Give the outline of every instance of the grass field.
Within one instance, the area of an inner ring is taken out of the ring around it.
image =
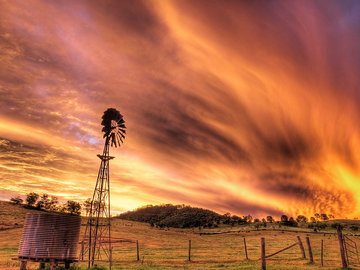
[[[330,233],[335,231],[330,229],[320,233],[314,233],[307,229],[300,229],[296,232],[284,227],[280,229],[270,226],[263,230],[257,231],[250,227],[226,227],[205,230],[177,229],[162,230],[153,228],[146,224],[115,219],[113,222],[112,233],[114,237],[138,240],[140,245],[140,261],[136,261],[136,243],[119,243],[114,246],[114,269],[135,269],[139,270],[180,269],[198,270],[207,269],[260,269],[260,238],[264,237],[266,241],[266,254],[270,254],[295,242],[298,234],[301,238],[306,248],[305,237],[309,235],[313,250],[315,263],[310,265],[307,260],[301,259],[300,247],[296,246],[267,260],[267,269],[279,270],[284,269],[341,269],[339,247],[336,236]],[[0,202],[0,270],[19,269],[19,262],[12,259],[17,257],[17,250],[21,235],[23,222],[25,214],[28,210],[21,207],[11,205],[5,202]],[[321,240],[324,240],[324,267],[320,267],[320,250]],[[192,240],[192,261],[188,262],[188,240]],[[244,236],[247,243],[249,260],[245,260],[244,243]],[[360,237],[352,234],[351,238],[360,246]],[[28,265],[30,269],[37,269],[38,264],[33,263]],[[204,233],[222,233],[220,234],[199,234]],[[360,269],[355,267],[351,269]]]

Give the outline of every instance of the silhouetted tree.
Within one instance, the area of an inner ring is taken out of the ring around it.
[[[264,218],[262,218],[262,223],[263,227],[266,227],[267,225],[266,219]]]
[[[300,223],[306,223],[307,222],[307,218],[303,215],[298,215],[296,219],[297,222]]]
[[[246,222],[251,223],[253,219],[253,218],[249,213],[248,215],[243,217],[243,218],[245,221]]]
[[[75,201],[69,200],[64,204],[63,211],[67,213],[72,214],[80,215],[81,211],[81,204]]]
[[[293,217],[290,217],[287,223],[288,226],[293,226],[294,227],[298,226],[298,224]]]
[[[282,223],[287,222],[288,222],[288,216],[286,215],[282,215],[280,219]]]
[[[38,201],[37,200],[36,207],[39,209],[46,209],[46,208],[49,204],[50,200],[49,195],[44,193],[44,195],[43,193]]]
[[[267,216],[266,218],[267,222],[272,223],[274,222],[274,220],[272,216]]]
[[[51,196],[51,198],[47,201],[45,205],[45,209],[49,211],[58,211],[59,209],[58,202],[58,198],[55,196]]]
[[[310,217],[310,222],[312,223],[316,223],[316,218],[314,217]]]
[[[35,193],[36,192],[32,192],[27,194],[26,195],[26,199],[25,199],[27,206],[31,207],[35,207],[34,206],[37,201],[39,197],[39,194]]]
[[[14,197],[10,199],[10,202],[17,205],[21,205],[23,203],[23,199],[22,199],[18,196],[16,197]]]
[[[325,221],[329,219],[326,213],[321,213],[320,217],[321,219],[321,220]]]
[[[231,220],[231,214],[230,213],[226,213],[222,216],[223,224],[230,224]]]
[[[91,209],[91,198],[87,198],[83,203],[83,206],[85,210],[86,214],[87,215],[88,215]],[[153,222],[152,224],[154,225]]]

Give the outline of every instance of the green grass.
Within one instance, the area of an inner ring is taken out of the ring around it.
[[[313,249],[315,264],[309,264],[307,260],[301,259],[300,248],[296,246],[267,260],[267,270],[306,270],[319,269],[330,270],[341,269],[338,241],[335,235],[320,233],[315,233],[305,228],[296,228],[297,232],[290,228],[282,227],[280,231],[274,226],[268,226],[265,230],[257,231],[247,226],[223,227],[212,229],[203,230],[200,232],[215,232],[223,234],[200,235],[198,229],[176,229],[162,230],[151,227],[147,224],[132,222],[117,219],[113,221],[112,233],[113,237],[123,238],[140,241],[140,261],[136,261],[136,243],[115,243],[113,253],[114,263],[113,270],[168,270],[172,269],[191,270],[207,270],[224,269],[231,270],[260,269],[260,237],[266,237],[266,254],[270,254],[295,242],[298,234],[301,238],[306,249],[305,237],[309,235]],[[21,236],[23,220],[27,209],[0,202],[0,213],[2,218],[3,230],[0,230],[0,270],[12,270],[19,269],[19,264],[17,260],[11,260],[17,256],[17,249]],[[324,267],[320,267],[320,248],[321,240],[324,240]],[[192,262],[187,262],[189,238],[192,240]],[[245,260],[245,256],[243,240],[245,236],[250,260]],[[38,263],[28,263],[29,270],[34,270],[38,268]],[[357,243],[360,248],[360,238],[356,236],[351,236]],[[79,263],[80,269],[86,269],[85,263]],[[329,233],[335,230],[327,230]],[[106,264],[98,264],[106,267]]]

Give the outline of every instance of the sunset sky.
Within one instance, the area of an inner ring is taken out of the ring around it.
[[[304,214],[310,216],[317,212],[333,214],[337,217],[360,218],[360,1],[217,1],[206,0],[146,1],[53,1],[37,0],[15,1],[0,0],[0,199],[7,200],[13,196],[34,192],[56,195],[61,199],[84,200],[92,195],[100,162],[96,155],[102,151],[101,116],[108,107],[117,108],[125,117],[127,128],[127,137],[123,146],[111,149],[111,155],[117,157],[110,163],[112,210],[118,213],[148,204],[175,203],[207,208],[222,213],[259,216],[270,214],[275,216]]]

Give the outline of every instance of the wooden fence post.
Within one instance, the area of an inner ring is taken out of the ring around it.
[[[306,237],[306,240],[308,248],[310,263],[314,263],[313,255],[310,241],[309,237]]]
[[[321,266],[323,266],[323,257],[324,253],[323,240],[321,240]]]
[[[191,240],[189,240],[188,251],[188,260],[190,263],[191,259]]]
[[[20,270],[26,270],[27,268],[27,261],[25,260],[21,260],[20,265]]]
[[[81,261],[85,260],[84,259],[84,241],[85,240],[81,241]]]
[[[140,260],[139,255],[139,243],[137,239],[136,241],[136,245],[137,257],[137,261],[139,261]]]
[[[109,264],[110,268],[109,266],[110,270],[111,270],[112,264],[113,260],[112,262],[113,252],[113,247],[110,247],[109,254]]]
[[[244,246],[244,247],[246,259],[247,261],[249,259],[248,256],[247,248],[246,241],[245,237],[243,238]]]
[[[266,270],[266,262],[265,247],[265,238],[261,238],[261,266],[262,264],[261,268],[262,270]]]
[[[300,249],[301,249],[302,257],[304,259],[306,259],[306,256],[304,247],[302,242],[300,236],[297,236],[298,241]]]
[[[348,268],[348,264],[346,259],[344,243],[344,239],[343,237],[342,230],[339,225],[339,227],[337,229],[338,240],[339,242],[341,258],[342,263],[342,267],[343,269],[347,269]]]

